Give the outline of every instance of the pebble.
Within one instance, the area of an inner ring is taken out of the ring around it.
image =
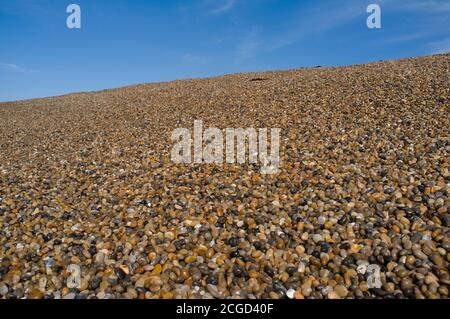
[[[1,296],[5,296],[8,292],[9,291],[8,286],[4,283],[0,283],[0,294]]]
[[[295,295],[295,292],[297,292],[293,289],[289,289],[288,291],[287,289],[286,296],[290,299],[294,299]]]
[[[302,69],[258,74],[268,81],[252,81],[254,74],[237,74],[224,77],[146,84],[119,89],[0,104],[0,297],[5,298],[210,298],[338,299],[349,298],[448,298],[450,247],[449,191],[450,115],[448,111],[448,53],[434,56],[338,68]],[[258,164],[176,164],[171,161],[171,132],[176,128],[192,128],[194,120],[204,120],[204,126],[225,128],[254,127],[280,128],[280,172],[262,175]],[[369,265],[380,266],[381,288],[369,288]],[[74,275],[66,270],[71,265],[80,266],[80,285],[66,287]]]
[[[221,299],[221,295],[219,291],[217,286],[216,285],[208,284],[207,287],[208,292],[215,298]]]
[[[348,294],[348,289],[343,285],[336,285],[338,286],[334,287],[334,292],[341,298],[346,298]]]
[[[38,288],[33,288],[35,289],[32,289],[29,295],[29,298],[32,299],[41,299],[45,296],[44,295]]]
[[[328,299],[340,299],[340,297],[338,293],[334,291],[330,291],[327,295]]]
[[[323,241],[323,239],[322,235],[318,234],[314,234],[312,237],[313,241],[316,243],[317,243],[321,241]]]

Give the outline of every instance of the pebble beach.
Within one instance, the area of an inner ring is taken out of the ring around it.
[[[200,298],[287,299],[403,298],[444,299],[449,297],[450,269],[450,53],[439,55],[342,67],[319,67],[257,73],[242,73],[210,78],[146,84],[88,93],[78,93],[49,98],[0,103],[0,298],[65,299],[93,298],[106,299]],[[205,127],[232,128],[280,128],[280,161],[278,174],[262,174],[258,164],[176,164],[171,161],[171,132],[177,128],[192,128],[194,120],[202,120]],[[379,284],[374,287],[369,282],[369,273],[360,271],[371,265],[377,266]]]

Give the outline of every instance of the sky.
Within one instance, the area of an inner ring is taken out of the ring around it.
[[[317,66],[337,66],[450,52],[450,0],[218,0],[7,0],[0,0],[0,101],[6,101],[60,95],[74,92],[99,90],[141,83],[169,81],[179,79],[213,76],[232,73],[286,69]],[[65,8],[73,3],[81,7],[81,29],[69,29],[65,23],[69,15]],[[366,12],[368,5],[374,3],[381,7],[381,29],[368,29],[366,22],[370,14]]]

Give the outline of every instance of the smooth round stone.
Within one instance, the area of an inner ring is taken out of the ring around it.
[[[45,296],[44,295],[39,289],[35,288],[33,289],[32,289],[29,295],[29,298],[32,299],[41,299]]]
[[[431,258],[431,259],[436,266],[440,268],[445,268],[445,266],[444,259],[439,255],[438,254],[434,254]]]
[[[414,256],[420,259],[424,260],[428,259],[428,256],[423,252],[419,249],[413,249],[413,252]]]
[[[403,278],[401,281],[401,286],[402,290],[409,289],[413,288],[413,283],[411,279],[409,278]]]
[[[330,291],[327,296],[328,299],[339,299],[341,298],[339,294],[338,293],[334,291]]]
[[[299,255],[303,255],[301,254],[305,253],[305,247],[301,245],[298,245],[295,250],[296,250],[296,251]]]
[[[173,253],[177,251],[175,250],[177,250],[175,245],[174,244],[170,244],[167,248],[166,251],[170,253]]]
[[[294,296],[295,299],[304,299],[304,297],[301,292],[301,290],[296,290]]]
[[[407,264],[413,265],[416,259],[414,258],[416,257],[409,255],[411,256],[407,256],[406,261]]]
[[[307,286],[302,286],[301,292],[303,296],[308,297],[311,295],[312,291],[311,287],[309,285]]]
[[[272,299],[279,299],[279,296],[276,292],[272,291],[269,293],[269,297]]]
[[[334,287],[334,292],[341,298],[346,298],[348,294],[348,290],[345,286],[341,285],[338,285]]]
[[[144,284],[146,288],[153,292],[159,291],[162,285],[163,285],[163,281],[161,280],[160,276],[156,275],[151,275],[145,279],[145,284]]]
[[[165,239],[166,239],[171,241],[175,239],[175,234],[172,232],[165,232],[164,235]]]
[[[321,216],[318,217],[318,223],[322,225],[326,222],[326,217],[321,215]]]
[[[187,263],[193,263],[197,261],[197,257],[192,255],[191,255],[187,257],[186,256],[185,261]]]
[[[216,285],[208,284],[207,287],[208,292],[215,298],[221,298],[221,295],[219,291],[217,286]]]
[[[9,291],[8,286],[4,283],[0,283],[0,295],[5,296],[8,292]]]
[[[321,242],[319,241],[323,241],[323,236],[319,234],[314,234],[312,237],[313,241],[316,243]]]

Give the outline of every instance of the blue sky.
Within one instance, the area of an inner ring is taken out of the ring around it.
[[[203,77],[240,72],[295,68],[313,66],[335,66],[450,52],[450,0],[311,0],[199,0],[195,1],[165,0],[0,0],[0,101],[5,101],[59,95],[72,92],[97,90],[139,83],[165,81],[183,78]],[[380,4],[382,11],[382,29],[368,29],[366,7],[372,3]],[[72,3],[80,4],[82,29],[68,29],[66,7]]]

